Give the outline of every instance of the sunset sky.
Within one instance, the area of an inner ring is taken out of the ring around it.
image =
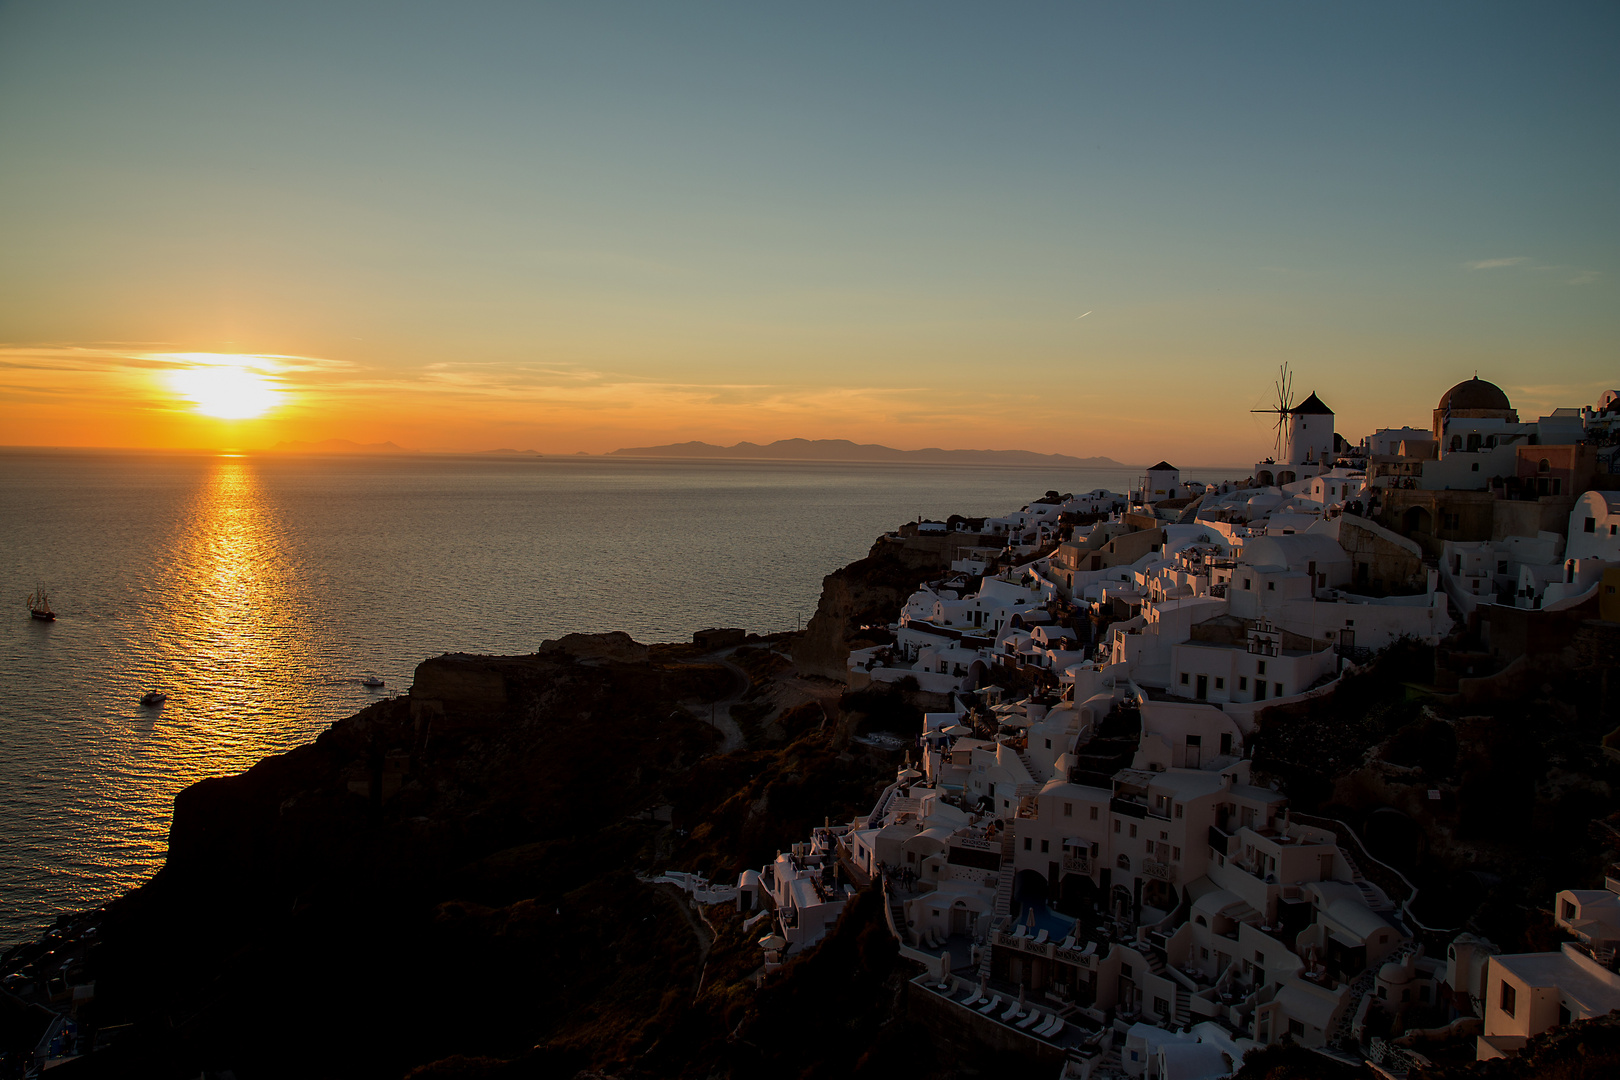
[[[1192,465],[1254,462],[1270,445],[1263,416],[1280,361],[1335,408],[1344,435],[1427,420],[1441,391],[1476,372],[1504,387],[1525,415],[1591,402],[1620,379],[1620,5],[1590,4],[379,3],[89,2],[0,2],[0,444],[255,448],[286,440],[390,441],[423,450],[513,447],[564,453],[694,439],[844,438],[900,446],[1016,448]]]

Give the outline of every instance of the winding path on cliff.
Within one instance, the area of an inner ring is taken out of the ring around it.
[[[740,727],[731,714],[731,707],[739,703],[752,687],[752,680],[747,671],[729,658],[733,650],[728,649],[694,660],[683,660],[677,662],[689,665],[719,664],[729,670],[734,676],[736,685],[733,693],[727,698],[713,702],[710,706],[713,723],[723,734],[723,741],[717,753],[729,754],[744,746],[744,737]]]

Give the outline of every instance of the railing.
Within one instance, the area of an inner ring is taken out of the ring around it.
[[[1168,863],[1152,860],[1145,860],[1142,864],[1141,876],[1174,884],[1176,876],[1176,868]]]
[[[1072,855],[1066,854],[1063,858],[1062,866],[1064,871],[1077,872],[1083,874],[1091,874],[1090,858],[1088,852],[1082,852]]]
[[[1147,806],[1117,797],[1113,797],[1110,801],[1110,811],[1141,819],[1147,817]]]

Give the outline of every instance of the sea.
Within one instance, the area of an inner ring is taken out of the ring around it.
[[[416,663],[444,652],[520,654],[564,633],[624,630],[642,642],[687,640],[701,627],[736,626],[760,632],[796,629],[814,613],[823,576],[866,553],[878,535],[917,517],[1004,514],[1049,491],[1127,490],[1137,471],[930,465],[442,455],[309,456],[0,449],[0,948],[34,935],[60,913],[95,907],[148,879],[164,861],[174,796],[201,778],[234,773],[304,742],[380,697],[407,692]],[[57,621],[31,620],[24,599],[38,586],[47,590]],[[169,694],[158,709],[138,702],[149,689]],[[368,675],[386,681],[379,691],[361,685]]]

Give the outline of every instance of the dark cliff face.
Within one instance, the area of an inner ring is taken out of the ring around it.
[[[923,583],[949,570],[952,551],[960,541],[946,537],[909,537],[902,540],[879,539],[866,557],[825,577],[816,613],[793,645],[793,658],[800,671],[842,681],[846,678],[846,662],[852,650],[876,643],[863,637],[862,626],[884,626],[894,621],[907,598]]]
[[[722,756],[705,704],[738,693],[735,671],[694,660],[690,647],[644,646],[604,635],[601,639],[565,639],[530,657],[441,656],[419,666],[411,695],[379,703],[327,730],[315,743],[261,762],[243,775],[203,781],[177,797],[168,863],[151,883],[110,906],[86,974],[98,983],[87,1024],[135,1024],[116,1065],[125,1075],[186,1076],[229,1067],[240,1077],[321,1076],[397,1077],[434,1061],[439,1074],[457,1075],[483,1057],[530,1077],[606,1067],[621,1075],[708,1075],[728,1057],[728,1033],[753,1016],[758,949],[729,908],[701,921],[664,887],[649,887],[635,873],[657,867],[705,867],[719,881],[733,880],[745,858],[757,865],[824,819],[866,809],[894,764],[853,753],[839,716],[807,708],[778,735]],[[763,648],[747,666],[758,686],[789,665]]]

